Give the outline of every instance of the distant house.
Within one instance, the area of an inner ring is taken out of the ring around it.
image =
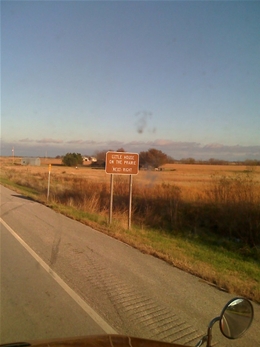
[[[92,157],[89,157],[85,156],[84,158],[83,156],[83,161],[90,162],[97,162],[97,158],[90,156]]]
[[[36,166],[40,166],[41,164],[40,158],[30,157],[25,157],[21,159],[21,165],[25,166],[27,165]]]

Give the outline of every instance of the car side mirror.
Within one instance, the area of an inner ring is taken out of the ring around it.
[[[250,326],[252,322],[254,316],[254,312],[253,307],[250,301],[244,298],[234,298],[225,305],[220,316],[220,330],[224,336],[230,339],[234,339],[238,338],[243,335]]]

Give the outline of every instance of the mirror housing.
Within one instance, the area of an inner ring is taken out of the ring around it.
[[[223,309],[221,314],[219,318],[220,326],[221,331],[224,336],[230,339],[235,339],[241,337],[251,325],[254,315],[254,310],[252,305],[250,301],[246,299],[241,297],[236,297],[238,298],[234,298],[227,303]]]
[[[201,338],[201,339],[196,345],[196,347],[200,347],[206,342],[206,347],[211,347],[212,335],[212,329],[214,324],[219,321],[220,326],[220,330],[224,336],[230,339],[235,339],[241,337],[251,325],[254,315],[254,311],[253,306],[250,301],[244,298],[240,297],[235,297],[226,304],[223,309],[220,316],[216,317],[212,319],[208,326],[207,334]]]

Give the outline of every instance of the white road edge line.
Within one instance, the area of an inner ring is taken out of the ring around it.
[[[63,281],[59,276],[59,275],[52,270],[49,265],[48,265],[31,249],[27,243],[23,241],[21,237],[17,235],[17,234],[0,216],[0,223],[7,229],[34,258],[50,275],[54,279],[70,296],[96,323],[103,329],[105,333],[110,334],[117,334],[117,332],[94,311],[84,300],[80,298],[80,296]]]

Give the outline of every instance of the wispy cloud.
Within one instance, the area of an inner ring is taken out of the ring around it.
[[[81,140],[70,140],[65,142],[66,144],[77,145],[96,145],[105,144],[108,142],[102,141],[97,141],[89,140],[85,140],[79,139]]]
[[[61,144],[65,142],[63,140],[55,139],[47,138],[43,138],[45,139],[37,140],[36,141],[37,143],[50,144],[48,143],[53,144],[51,143],[57,144]]]
[[[29,143],[32,142],[36,142],[33,140],[28,138],[24,138],[24,139],[19,140],[19,142]]]
[[[74,151],[82,153],[84,155],[93,155],[96,151],[111,150],[116,150],[123,147],[126,151],[138,153],[142,151],[146,151],[150,148],[156,148],[171,156],[175,159],[179,159],[191,157],[195,159],[200,159],[205,160],[211,158],[227,160],[231,160],[260,159],[260,145],[249,146],[233,145],[228,145],[217,143],[202,144],[198,142],[177,142],[167,139],[156,139],[153,141],[138,141],[124,142],[115,140],[103,141],[85,140],[81,139],[77,140],[69,140],[65,141],[58,139],[47,138],[38,140],[25,138],[15,142],[9,142],[1,139],[1,155],[10,155],[10,154],[14,145],[16,155],[30,155],[39,156],[48,151],[48,155],[53,156],[66,154],[65,153]]]
[[[201,147],[201,144],[196,142],[176,142],[171,140],[163,139],[157,139],[157,140],[149,142],[147,142],[150,146],[170,148],[178,149],[197,148]]]
[[[115,148],[119,148],[120,147],[125,146],[125,143],[121,141],[118,141],[114,140],[116,141],[111,141],[107,142],[108,146]]]
[[[80,140],[69,140],[71,141],[66,141],[67,144],[82,144],[86,143],[86,141]]]
[[[206,148],[213,148],[211,149],[223,148],[224,146],[224,145],[217,143],[211,143],[213,144],[208,144],[203,147]]]
[[[35,143],[52,144],[61,144],[65,141],[62,140],[49,138],[46,138],[38,140],[26,138],[19,140],[19,142],[26,143]]]

